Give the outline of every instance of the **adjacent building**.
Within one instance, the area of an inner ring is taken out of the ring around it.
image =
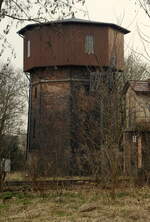
[[[126,128],[124,132],[124,170],[127,175],[138,175],[138,171],[141,170],[145,171],[145,173],[149,171],[150,169],[150,80],[142,80],[140,81],[129,81],[125,86],[124,91],[126,103],[125,105],[126,113]]]

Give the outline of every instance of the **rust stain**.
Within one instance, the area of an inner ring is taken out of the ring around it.
[[[110,66],[112,57],[112,55],[116,55],[116,68],[122,70],[124,63],[124,34],[109,27],[101,27],[93,25],[92,26],[84,25],[78,25],[72,24],[67,26],[63,25],[59,26],[56,25],[55,29],[48,26],[44,26],[38,29],[29,30],[25,32],[24,45],[24,71],[28,71],[36,67],[62,66],[99,66],[101,67],[106,66]],[[93,36],[94,42],[94,54],[89,54],[85,52],[85,40],[87,35]],[[31,55],[28,59],[27,54],[27,41],[30,40],[31,44]]]

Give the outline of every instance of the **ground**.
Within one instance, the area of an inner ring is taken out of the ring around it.
[[[135,221],[140,222],[150,222],[150,188],[146,187],[138,188],[133,186],[126,188],[118,188],[116,191],[115,199],[112,199],[110,190],[103,189],[92,185],[88,186],[79,186],[75,185],[77,186],[67,188],[61,187],[55,189],[42,192],[23,191],[21,192],[18,191],[14,192],[6,192],[0,193],[0,222],[9,222],[13,221],[20,222],[29,222],[27,221],[36,222],[104,222],[131,222]]]

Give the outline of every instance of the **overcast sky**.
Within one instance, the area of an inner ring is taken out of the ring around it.
[[[87,0],[87,6],[89,13],[90,20],[91,19],[107,22],[112,22],[122,26],[130,30],[131,32],[132,33],[126,35],[125,38],[125,53],[127,54],[130,48],[140,53],[144,54],[145,57],[146,55],[144,51],[144,50],[142,41],[138,33],[139,31],[144,33],[150,37],[150,19],[146,16],[144,11],[137,5],[136,5],[134,0],[107,0],[103,1],[99,0]]]
[[[132,33],[126,35],[125,38],[125,52],[126,56],[128,54],[130,49],[132,49],[140,53],[144,54],[144,56],[146,56],[142,43],[142,42],[138,34],[138,29],[142,30],[146,35],[150,36],[150,29],[149,25],[150,21],[145,14],[142,9],[135,5],[134,0],[86,0],[86,3],[83,9],[88,11],[87,15],[84,18],[82,14],[78,13],[77,17],[93,20],[103,22],[115,23],[124,27],[130,30],[131,32]],[[21,24],[23,25],[18,27],[19,28],[14,27],[10,33],[8,37],[8,40],[16,50],[16,58],[13,62],[14,66],[16,66],[22,68],[23,66],[23,50],[22,52],[23,46],[23,41],[20,36],[18,36],[16,32],[25,25]],[[8,49],[7,55],[9,56],[9,51]]]

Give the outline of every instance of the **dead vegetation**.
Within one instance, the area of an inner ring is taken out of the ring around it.
[[[46,222],[47,221],[63,222],[82,221],[82,222],[93,221],[97,222],[100,221],[120,221],[118,222],[131,221],[146,222],[150,221],[150,187],[136,188],[131,186],[125,189],[118,188],[116,192],[116,196],[115,200],[112,200],[109,190],[96,188],[91,185],[90,187],[86,187],[80,186],[69,189],[51,190],[46,192],[44,196],[37,192],[6,192],[0,194],[0,222],[15,221],[21,222],[30,221],[35,222],[42,221]]]

